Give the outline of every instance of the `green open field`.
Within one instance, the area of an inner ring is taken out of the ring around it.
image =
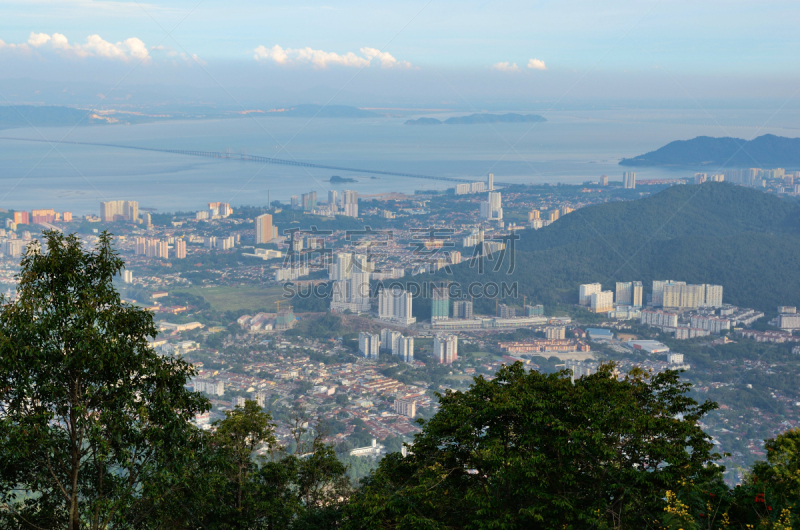
[[[182,292],[202,296],[217,312],[245,310],[251,312],[262,310],[275,313],[276,309],[275,301],[283,300],[283,288],[279,286],[262,287],[258,286],[216,286],[207,288],[193,287],[173,291],[177,293]]]

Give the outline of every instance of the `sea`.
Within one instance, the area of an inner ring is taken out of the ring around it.
[[[288,201],[292,196],[316,190],[319,200],[325,200],[329,189],[354,189],[362,196],[453,187],[454,183],[416,178],[288,166],[108,147],[57,143],[64,140],[180,150],[225,151],[352,168],[482,180],[491,172],[498,182],[529,184],[558,183],[577,184],[607,175],[611,181],[620,180],[626,168],[618,165],[619,160],[652,151],[670,142],[702,136],[729,136],[750,139],[767,133],[792,137],[800,136],[800,110],[792,109],[636,109],[564,110],[545,112],[546,122],[423,126],[404,125],[405,120],[428,115],[442,119],[470,113],[420,114],[369,119],[264,117],[254,114],[228,119],[200,120],[170,120],[132,125],[122,124],[8,129],[0,131],[0,136],[49,140],[53,143],[0,140],[0,208],[28,210],[50,208],[79,215],[98,214],[100,201],[122,199],[138,201],[142,210],[160,213],[204,210],[209,202],[227,202],[233,207],[266,205],[269,200]],[[691,178],[694,171],[662,168],[635,168],[638,180]],[[333,184],[328,181],[332,175],[355,179],[355,183]]]

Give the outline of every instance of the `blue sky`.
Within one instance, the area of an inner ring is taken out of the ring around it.
[[[609,95],[651,91],[658,96],[714,97],[715,85],[730,97],[789,96],[800,86],[800,40],[796,36],[800,5],[797,1],[706,0],[682,1],[471,1],[295,2],[203,1],[0,0],[0,80],[14,77],[113,80],[135,67],[135,82],[173,83],[223,76],[227,83],[282,85],[286,87],[340,86],[346,82],[351,90],[378,90],[384,86],[433,82],[440,77],[463,86],[466,92],[487,92],[501,85],[520,94],[539,89],[543,95],[562,93],[579,82],[575,95],[591,94],[591,79]],[[370,72],[353,84],[347,80],[361,70]]]

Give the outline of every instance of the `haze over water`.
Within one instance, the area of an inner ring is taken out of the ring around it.
[[[497,181],[521,183],[579,183],[608,175],[610,180],[621,180],[619,159],[652,151],[669,142],[701,136],[731,136],[748,139],[767,133],[792,137],[798,136],[798,110],[784,110],[773,117],[774,110],[697,110],[621,110],[549,112],[545,123],[406,126],[405,118],[346,119],[253,117],[202,121],[169,121],[145,124],[2,130],[0,136],[107,143],[159,148],[238,152],[331,165],[481,180],[492,171]],[[0,177],[0,207],[10,209],[54,208],[79,214],[98,213],[100,200],[129,199],[160,212],[191,211],[204,208],[208,201],[230,202],[232,206],[267,204],[267,198],[284,200],[314,189],[322,200],[329,189],[356,189],[362,196],[392,191],[410,192],[420,189],[444,189],[455,184],[437,181],[334,171],[93,146],[59,144],[53,151],[48,143],[0,141],[0,161],[5,169]],[[656,168],[635,168],[639,179],[688,178],[694,171]],[[334,174],[358,180],[354,183],[331,186],[328,180]],[[284,151],[278,147],[289,142]]]

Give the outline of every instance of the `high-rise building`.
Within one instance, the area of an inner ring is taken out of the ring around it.
[[[700,284],[696,285],[682,282],[669,281],[653,281],[653,305],[671,308],[690,309],[701,307],[721,307],[723,288],[719,285]]]
[[[114,201],[102,201],[100,208],[102,222],[111,222],[121,220],[125,220],[133,222],[137,222],[139,218],[139,206],[137,201],[116,200]]]
[[[331,263],[329,264],[328,269],[329,278],[335,281],[348,279],[352,274],[353,253],[340,253],[334,255]]]
[[[540,219],[541,213],[538,209],[534,209],[528,212],[528,220],[531,221],[536,219]]]
[[[359,332],[359,351],[365,358],[372,359],[378,359],[379,355],[380,341],[380,335],[363,332]]]
[[[550,326],[545,328],[545,333],[546,339],[551,340],[561,340],[565,339],[565,327],[561,326]]]
[[[272,214],[263,214],[255,218],[255,244],[265,244],[272,240],[273,233]]]
[[[608,177],[604,174],[603,174],[600,179],[600,184],[603,186],[608,186]]]
[[[331,211],[335,213],[338,208],[338,194],[337,190],[328,190],[328,204]]]
[[[638,282],[616,282],[616,295],[615,297],[617,305],[628,305],[636,307],[641,307],[643,290],[642,283],[637,281]]]
[[[590,298],[592,294],[597,293],[602,291],[602,285],[598,283],[592,284],[584,284],[580,285],[579,290],[579,304],[581,305],[588,306],[590,303]]]
[[[350,217],[358,217],[358,192],[351,190],[342,190],[342,215]]]
[[[431,321],[433,322],[445,320],[449,320],[449,285],[445,282],[432,284],[432,302]]]
[[[407,326],[415,322],[416,318],[412,316],[412,293],[401,289],[398,286],[391,289],[381,289],[378,296],[378,310],[380,319],[393,321]]]
[[[392,330],[387,328],[381,329],[380,338],[380,351],[393,352],[398,349],[398,341],[402,338],[402,334],[398,331]]]
[[[184,239],[176,239],[174,244],[174,248],[175,258],[182,259],[186,258],[186,243]]]
[[[301,195],[302,207],[304,212],[309,212],[316,209],[317,196],[315,191],[312,191]]]
[[[72,217],[73,217],[71,212],[65,211],[62,215],[63,222],[67,223],[72,221]]]
[[[540,305],[525,305],[525,317],[536,316],[544,316],[544,309],[543,305],[539,304]]]
[[[392,351],[392,356],[398,356],[403,362],[410,363],[414,360],[414,337],[401,337],[397,343],[397,350]]]
[[[31,213],[31,220],[33,224],[49,223],[53,223],[56,219],[56,212],[52,209],[42,209],[38,210],[33,210]]]
[[[494,175],[491,173],[488,174],[488,179],[487,186],[489,191],[493,191],[494,189]]]
[[[133,283],[133,276],[132,271],[126,269],[126,270],[123,271],[123,282],[127,284],[129,284]]]
[[[636,185],[636,172],[623,172],[623,187],[626,189],[634,189]]]
[[[233,210],[228,203],[216,202],[209,202],[208,207],[209,211],[216,211],[216,215],[223,217],[229,217],[233,212]]]
[[[472,319],[473,315],[473,301],[454,301],[453,306],[453,317],[463,319]]]
[[[457,360],[457,347],[458,337],[455,335],[436,335],[433,344],[433,357],[441,364],[450,364]]]
[[[348,268],[348,259],[338,260],[332,265],[334,272],[334,277],[338,277],[341,270],[342,279],[333,281],[330,307],[332,312],[342,312],[348,310],[355,313],[370,311],[370,299],[369,276],[370,278],[369,266],[365,256],[357,255],[351,255]]]
[[[414,418],[416,414],[416,401],[414,400],[397,399],[394,403],[394,409],[396,413],[405,416],[409,418]]]
[[[514,318],[516,315],[516,309],[505,304],[499,304],[497,311],[497,316],[501,318]]]
[[[502,200],[501,193],[490,191],[488,195],[487,201],[482,201],[480,204],[480,215],[482,219],[493,221],[502,221],[503,217]]]
[[[590,294],[590,308],[592,312],[597,313],[609,312],[609,311],[613,310],[613,299],[614,295],[613,291],[601,291]]]
[[[29,213],[26,211],[14,211],[14,222],[16,225],[25,224],[29,224]]]

